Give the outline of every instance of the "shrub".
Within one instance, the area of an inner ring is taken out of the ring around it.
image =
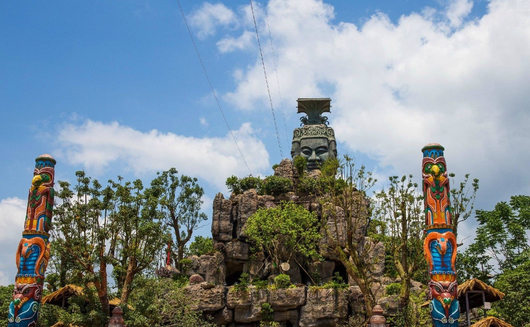
[[[400,294],[402,285],[400,284],[402,283],[392,283],[386,286],[386,294],[389,295],[395,295]]]
[[[279,167],[279,164],[274,164],[272,167],[273,171],[274,170],[278,167]]]
[[[261,280],[257,279],[252,281],[252,285],[254,285],[258,290],[261,289],[266,289],[268,286],[268,281],[266,280]]]
[[[188,258],[183,258],[185,259],[180,260],[179,265],[180,268],[182,273],[186,273],[191,267],[193,262],[192,261],[192,260]]]
[[[268,176],[263,182],[263,190],[265,194],[277,196],[278,195],[284,194],[292,190],[293,184],[291,180],[287,178],[276,176]]]
[[[232,175],[231,177],[227,178],[226,183],[225,183],[228,188],[232,193],[239,194],[241,193],[241,190],[239,180],[237,176]]]
[[[239,279],[239,283],[236,283],[234,286],[234,291],[238,292],[247,291],[250,283],[250,275],[247,273],[242,273]]]
[[[291,284],[290,280],[290,276],[286,274],[280,274],[275,277],[274,280],[276,288],[289,288],[289,287]]]
[[[301,156],[298,156],[294,158],[294,166],[298,173],[300,177],[304,175],[304,172],[307,166],[307,160],[305,157]]]
[[[239,194],[251,189],[256,189],[257,193],[261,193],[261,190],[263,182],[259,177],[254,177],[250,176],[239,179],[239,178],[233,175],[226,179],[226,185],[232,193]]]
[[[190,245],[189,248],[189,252],[191,255],[195,255],[200,256],[206,254],[210,254],[214,252],[214,248],[213,239],[210,237],[196,236],[194,240]]]
[[[264,302],[266,303],[262,303],[261,308],[261,314],[264,321],[269,321],[273,320],[273,317],[274,311],[270,303]]]

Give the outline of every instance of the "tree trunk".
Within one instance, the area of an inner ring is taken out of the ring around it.
[[[121,304],[123,305],[127,304],[128,300],[131,290],[131,285],[134,278],[135,271],[136,265],[136,260],[134,256],[130,258],[122,291],[121,298]]]

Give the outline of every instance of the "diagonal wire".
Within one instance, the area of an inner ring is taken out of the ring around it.
[[[258,30],[255,16],[254,11],[253,4],[252,0],[250,0],[250,4],[253,17],[256,34],[259,50],[262,64],[266,83],[272,114],[276,133],[279,149],[281,158],[283,159],[283,153],[280,140],[275,114],[273,106],[272,99],[269,86],[266,70],[263,56],[260,42]]]
[[[217,96],[205,67],[190,29],[186,18],[184,12],[182,8],[179,0],[177,0],[178,5],[184,21],[192,42],[197,55],[213,95],[220,111],[227,127],[232,137],[242,159],[245,165],[248,170],[250,175],[252,175],[251,171],[249,167],[239,146],[235,136],[232,131]]]
[[[289,144],[288,132],[287,131],[286,121],[284,113],[284,108],[283,99],[280,86],[278,74],[276,58],[275,53],[271,31],[269,22],[268,13],[266,6],[265,7],[265,12],[266,22],[269,34],[270,45],[271,47],[274,66],[279,96],[280,97],[281,111],[282,116],[284,125],[285,136],[287,144]]]

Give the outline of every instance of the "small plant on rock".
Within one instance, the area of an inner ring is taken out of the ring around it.
[[[274,278],[274,280],[276,288],[289,288],[291,284],[290,280],[290,276],[286,274],[280,274]]]

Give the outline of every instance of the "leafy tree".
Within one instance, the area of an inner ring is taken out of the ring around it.
[[[210,237],[204,237],[199,235],[195,237],[194,241],[190,244],[189,249],[189,254],[191,255],[195,255],[199,256],[210,253],[214,252],[213,239]]]
[[[402,281],[400,296],[401,307],[405,309],[409,304],[410,292],[410,284],[413,277],[422,268],[420,273],[426,274],[426,265],[423,253],[423,232],[424,226],[423,199],[417,189],[418,185],[412,182],[412,175],[400,177],[392,175],[389,179],[390,183],[387,190],[382,190],[376,194],[377,204],[374,213],[375,218],[384,223],[387,227],[386,234],[381,235],[387,249],[393,259],[394,267]]]
[[[460,223],[467,220],[471,216],[474,207],[474,203],[479,186],[479,180],[474,178],[470,186],[468,185],[469,181],[469,174],[465,174],[464,180],[457,184],[455,181],[455,174],[450,172],[449,176],[451,179],[451,187],[450,191],[451,197],[451,205],[452,223],[455,237],[458,237],[458,227]]]
[[[479,225],[476,231],[475,241],[466,252],[466,256],[475,256],[478,263],[487,263],[491,257],[495,261],[501,271],[515,269],[520,265],[530,260],[530,244],[528,240],[527,234],[530,230],[530,196],[519,195],[517,196],[512,196],[509,203],[504,202],[500,202],[496,204],[494,209],[490,211],[482,210],[477,210],[476,217]],[[494,266],[485,266],[490,269]],[[489,274],[495,272],[492,269]]]
[[[296,260],[295,255],[301,255],[308,258],[320,258],[317,249],[317,245],[321,237],[318,231],[318,223],[316,215],[310,212],[303,207],[292,202],[282,202],[280,206],[269,208],[262,208],[248,218],[244,232],[252,243],[257,251],[261,251],[272,258],[273,263],[277,266],[284,261],[288,261],[292,258]],[[282,255],[286,253],[290,254],[288,259]]]
[[[8,316],[9,306],[13,299],[13,295],[14,285],[10,285],[6,286],[0,286],[0,325],[5,326],[9,325],[8,324]]]
[[[126,325],[130,327],[153,326],[163,326],[186,327],[192,326],[203,327],[213,327],[217,326],[209,322],[202,317],[202,313],[194,308],[196,299],[187,295],[178,283],[170,279],[156,279],[140,277],[137,290],[131,296],[131,305],[135,310],[124,308],[124,318]]]
[[[121,294],[121,302],[126,304],[132,288],[134,277],[152,264],[154,258],[164,243],[164,231],[161,222],[157,221],[161,213],[157,210],[158,196],[154,189],[144,189],[140,180],[122,183],[122,178],[118,177],[119,183],[109,181],[109,185],[103,189],[99,182],[86,176],[83,171],[76,172],[77,184],[72,191],[68,182],[58,181],[61,188],[57,197],[63,201],[55,209],[54,241],[60,262],[64,259],[71,260],[71,266],[59,266],[59,276],[66,275],[64,269],[72,269],[69,274],[73,277],[69,282],[88,286],[93,284],[97,292],[102,311],[107,317],[109,313],[109,304],[107,267],[112,264],[115,282]]]
[[[151,185],[160,196],[160,204],[162,209],[164,222],[173,229],[176,240],[177,252],[177,263],[183,259],[186,244],[190,241],[194,230],[198,229],[203,221],[207,221],[207,215],[200,211],[204,192],[203,188],[199,186],[197,178],[193,178],[185,175],[178,177],[178,172],[174,167],[158,175]]]
[[[495,287],[505,293],[503,300],[493,303],[493,312],[500,316],[504,320],[515,326],[526,327],[530,326],[530,259],[516,268],[504,271],[504,272],[495,283]]]

